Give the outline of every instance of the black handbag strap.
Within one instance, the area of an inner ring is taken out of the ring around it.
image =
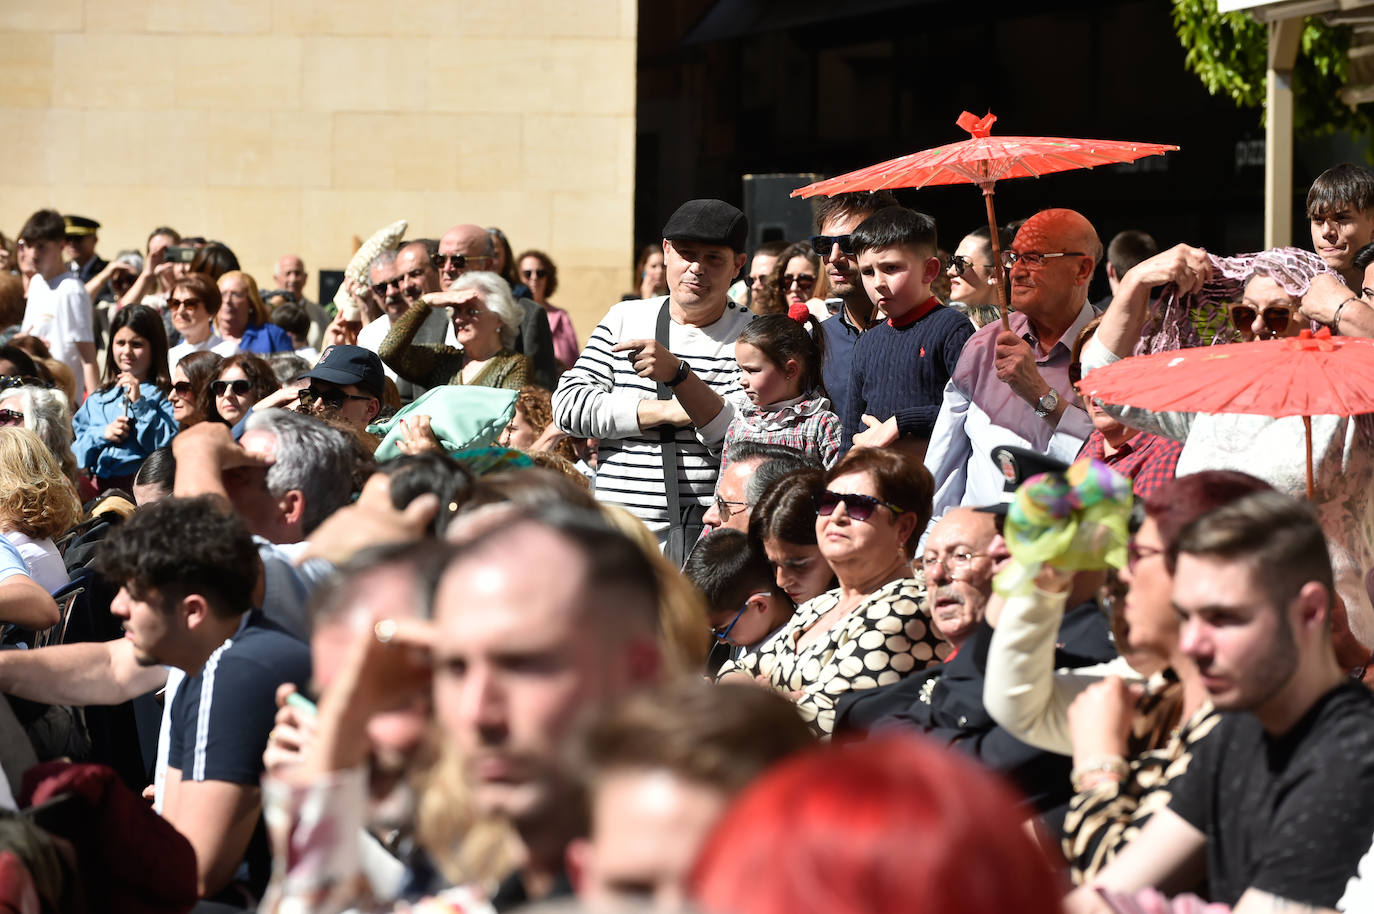
[[[678,487],[677,430],[675,426],[665,425],[660,428],[661,454],[666,494],[668,519],[670,530],[682,526],[682,514]],[[668,340],[671,317],[670,312],[670,299],[665,297],[658,314],[655,335],[655,339],[661,347],[668,350]],[[674,393],[664,382],[657,382],[657,398],[661,401],[672,399]]]

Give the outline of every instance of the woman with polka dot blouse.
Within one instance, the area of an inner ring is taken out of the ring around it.
[[[844,692],[887,685],[942,661],[949,649],[930,624],[924,580],[913,576],[910,547],[929,520],[933,488],[931,477],[920,464],[888,450],[856,447],[828,472],[826,487],[818,501],[817,542],[834,571],[840,586],[799,606],[790,623],[768,641],[722,668],[719,679],[758,679],[795,701],[802,715],[819,734],[828,735],[833,728],[835,702]]]

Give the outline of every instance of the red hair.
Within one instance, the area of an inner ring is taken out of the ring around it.
[[[865,742],[823,746],[786,761],[762,776],[741,795],[710,835],[692,874],[693,896],[701,910],[739,914],[924,914],[1060,914],[1061,886],[1040,851],[1023,830],[1015,794],[992,775],[953,752],[910,735],[890,734]]]

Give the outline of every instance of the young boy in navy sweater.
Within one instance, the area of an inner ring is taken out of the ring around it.
[[[943,401],[943,392],[958,361],[963,345],[976,329],[964,315],[939,303],[930,288],[943,266],[937,254],[936,224],[930,216],[902,207],[887,207],[873,214],[853,231],[850,241],[864,286],[881,320],[860,336],[853,349],[849,398],[839,409],[844,428],[844,446],[907,447],[922,457]]]

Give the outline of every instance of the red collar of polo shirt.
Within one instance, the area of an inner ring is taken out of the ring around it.
[[[890,318],[886,321],[892,328],[901,328],[909,326],[924,317],[941,304],[933,295],[922,304],[896,319]]]

